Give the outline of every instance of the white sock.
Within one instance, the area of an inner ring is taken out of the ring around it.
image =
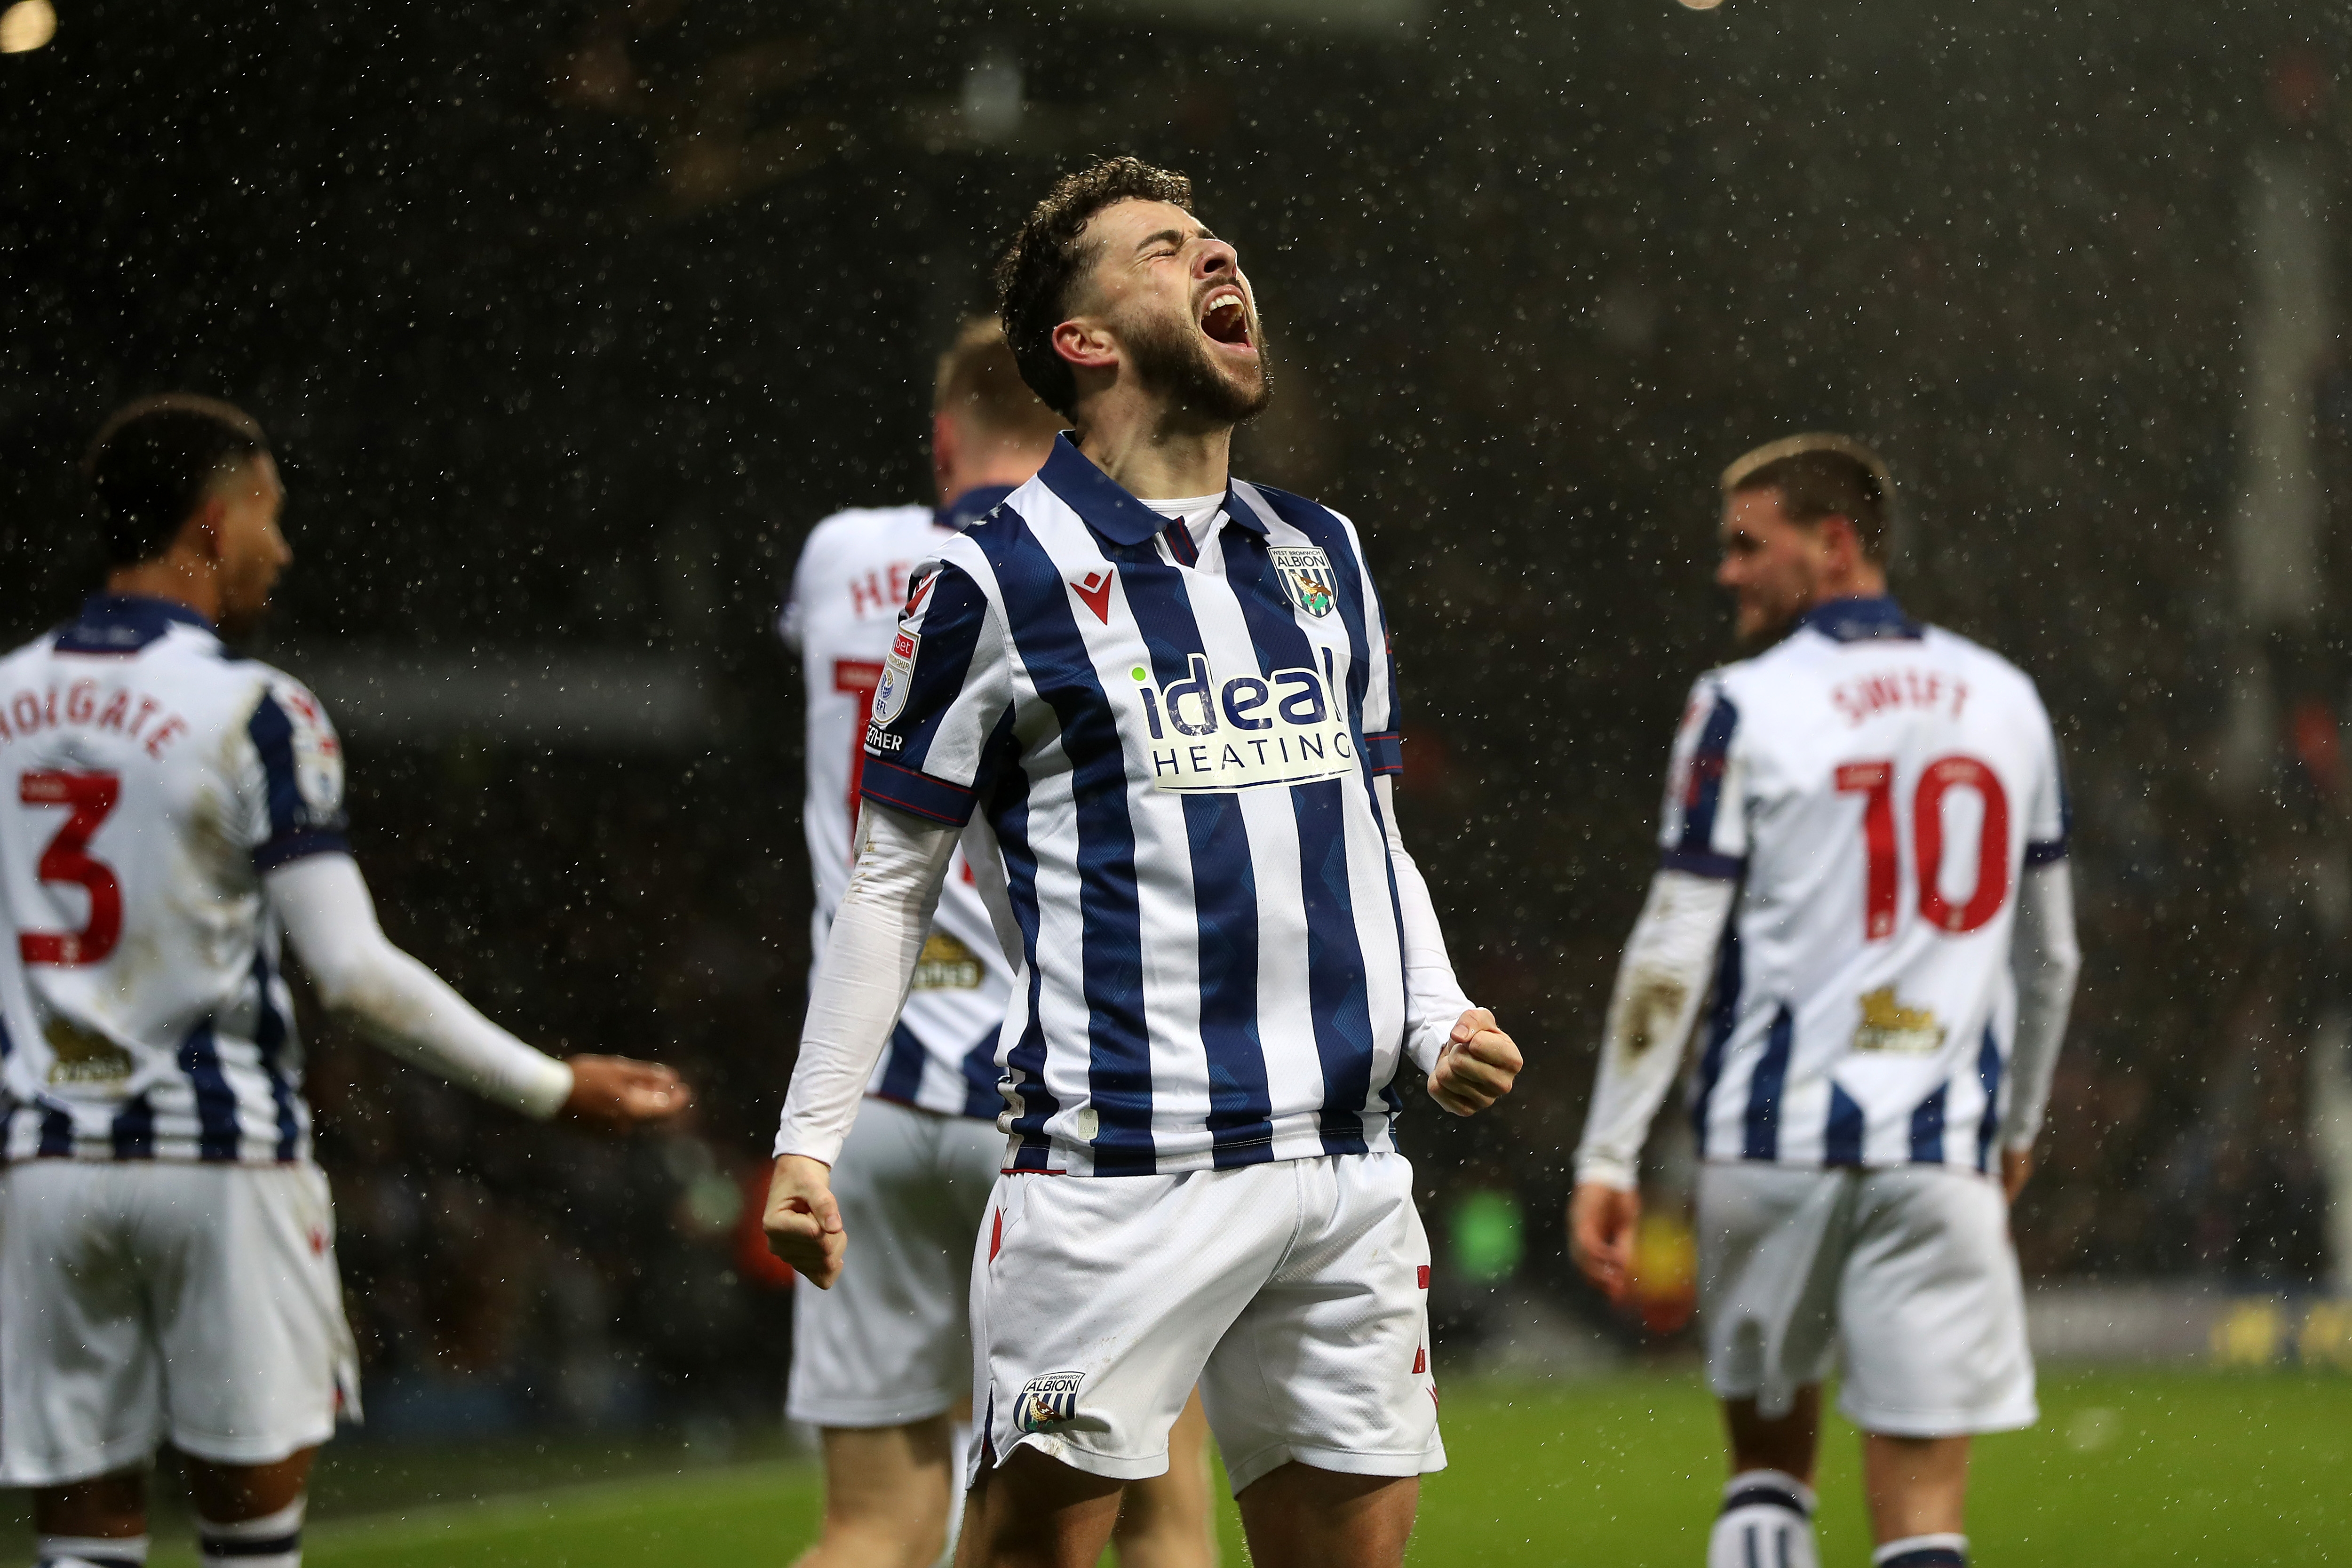
[[[144,1568],[148,1554],[151,1538],[145,1535],[125,1538],[95,1538],[46,1535],[37,1538],[36,1549],[37,1568]]]
[[[974,1436],[975,1426],[971,1421],[957,1421],[951,1426],[950,1468],[950,1494],[944,1551],[933,1568],[950,1568],[954,1562],[963,1516],[967,1457]]]
[[[1968,1539],[1964,1534],[1945,1532],[1917,1535],[1888,1542],[1875,1549],[1873,1557],[1874,1568],[1968,1568]]]
[[[269,1515],[227,1524],[199,1519],[197,1528],[205,1568],[299,1568],[301,1531],[308,1500],[299,1496],[293,1503]]]
[[[1811,1489],[1789,1473],[1759,1469],[1738,1473],[1725,1488],[1722,1509],[1710,1534],[1706,1568],[1819,1568],[1819,1558],[1811,1519],[1816,1500]]]

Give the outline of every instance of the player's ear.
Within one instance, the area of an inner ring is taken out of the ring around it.
[[[218,563],[226,553],[225,528],[227,501],[217,493],[207,492],[190,511],[169,547],[173,551],[186,552],[204,561]]]
[[[1073,366],[1102,369],[1114,367],[1118,360],[1116,343],[1108,329],[1092,318],[1074,318],[1055,327],[1050,341],[1055,353]]]
[[[961,456],[961,434],[956,423],[946,411],[939,411],[934,414],[931,445],[935,479],[942,486],[956,469]]]

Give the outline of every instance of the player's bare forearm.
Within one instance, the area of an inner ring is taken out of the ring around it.
[[[776,1158],[762,1223],[772,1252],[820,1289],[829,1289],[839,1275],[847,1245],[838,1205],[830,1190],[830,1167],[822,1161],[788,1153]]]
[[[1571,1197],[1569,1218],[1571,1254],[1579,1268],[1613,1301],[1622,1301],[1631,1285],[1633,1240],[1637,1231],[1642,1204],[1638,1192],[1589,1181],[1578,1184]]]
[[[1510,1091],[1524,1064],[1521,1054],[1510,1037],[1497,1028],[1492,1014],[1482,1007],[1465,1011],[1456,1023],[1428,1079],[1429,1093],[1441,1106],[1456,1115],[1469,1116],[1487,1109]]]
[[[609,1131],[625,1131],[642,1124],[666,1120],[683,1111],[693,1102],[692,1090],[673,1069],[662,1065],[610,1056],[577,1055],[565,1059],[572,1073],[572,1088],[560,1112],[563,1118]]]

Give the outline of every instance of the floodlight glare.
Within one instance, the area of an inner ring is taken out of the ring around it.
[[[56,32],[57,17],[50,0],[19,0],[0,13],[0,53],[17,54],[37,49],[50,41]]]

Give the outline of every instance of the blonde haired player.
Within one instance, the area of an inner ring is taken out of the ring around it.
[[[923,1568],[951,1536],[957,1486],[950,1413],[968,1406],[971,1368],[967,1302],[973,1249],[1003,1152],[996,1051],[1014,972],[961,850],[952,859],[906,1000],[833,1174],[832,1189],[859,1241],[829,1289],[796,1290],[788,1415],[822,1429],[828,1487],[823,1536],[802,1562],[810,1568]],[[804,824],[816,893],[813,950],[820,952],[851,877],[867,722],[914,567],[1036,473],[1060,424],[1023,382],[996,321],[968,321],[938,363],[931,447],[938,505],[851,509],[822,520],[804,544],[779,629],[802,660],[807,699]],[[1115,1538],[1125,1568],[1192,1568],[1213,1562],[1204,1422],[1195,1401],[1178,1427],[1170,1472],[1136,1487]]]
[[[1712,980],[1711,1018],[1690,1091],[1704,1163],[1699,1184],[1700,1301],[1711,1384],[1723,1402],[1734,1471],[1709,1542],[1708,1568],[1815,1568],[1811,1490],[1822,1377],[1842,1373],[1841,1407],[1864,1432],[1864,1474],[1878,1568],[1957,1568],[1967,1562],[1963,1508],[1969,1436],[2034,1421],[2033,1376],[2006,1205],[2026,1182],[2078,966],[2066,865],[2066,818],[2053,729],[2030,679],[1984,647],[1906,616],[1886,592],[1890,477],[1877,456],[1848,437],[1811,434],[1759,447],[1724,473],[1719,584],[1734,592],[1745,658],[1700,678],[1672,751],[1659,869],[1621,966],[1571,1205],[1571,1243],[1584,1271],[1615,1296],[1625,1291],[1639,1208],[1636,1158]]]
[[[144,1467],[165,1439],[185,1457],[205,1564],[296,1568],[310,1462],[340,1416],[358,1417],[355,1357],[337,1281],[328,1186],[311,1159],[301,1052],[279,963],[281,929],[326,1001],[396,1053],[521,1113],[618,1129],[682,1110],[691,1097],[668,1068],[608,1057],[548,1058],[491,1023],[383,935],[345,838],[342,750],[320,703],[294,679],[224,644],[258,621],[290,555],[278,524],[284,494],[260,427],[229,404],[176,395],[131,405],[107,423],[86,462],[110,565],[104,586],[68,624],[0,658],[0,1484],[32,1488],[41,1568],[137,1568],[147,1557]]]

